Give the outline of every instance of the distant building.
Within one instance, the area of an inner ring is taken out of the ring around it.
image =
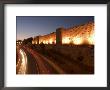
[[[22,44],[22,40],[17,40],[16,43],[17,45],[21,45]]]

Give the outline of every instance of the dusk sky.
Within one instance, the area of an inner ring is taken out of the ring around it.
[[[72,27],[76,25],[83,24],[89,21],[94,21],[94,16],[17,16],[16,18],[17,22],[16,20],[17,24],[16,22],[17,28],[16,26],[17,32],[17,40],[22,40],[30,37],[34,37],[35,36],[48,34],[52,32],[56,32],[56,29],[60,27],[68,28]]]

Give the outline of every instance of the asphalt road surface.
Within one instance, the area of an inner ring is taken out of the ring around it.
[[[63,74],[65,73],[61,68],[46,57],[40,54],[36,51],[28,47],[24,46],[17,46],[17,55],[18,55],[16,68],[17,72],[15,73],[20,74],[59,74],[57,73]]]

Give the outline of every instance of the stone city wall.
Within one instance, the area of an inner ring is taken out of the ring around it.
[[[69,43],[78,44],[86,44],[84,43],[94,44],[94,23],[92,22],[91,22],[81,25],[71,28],[64,30],[60,31],[62,32],[62,43],[65,44]]]
[[[56,42],[56,33],[54,32],[52,33],[47,35],[41,36],[39,38],[39,43],[43,43],[42,42],[45,44],[55,44]]]
[[[89,22],[87,23],[82,25],[74,26],[75,27],[64,29],[66,28],[59,28],[55,30],[57,31],[43,36],[38,36],[34,37],[33,42],[33,44],[40,44],[42,42],[45,44],[73,44],[77,45],[82,44],[94,44],[94,22]]]
[[[56,44],[56,33],[54,32],[46,35],[40,36],[38,36],[34,37],[33,42],[33,44],[42,44],[40,43],[49,44]]]

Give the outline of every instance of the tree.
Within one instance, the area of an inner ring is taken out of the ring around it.
[[[23,40],[23,44],[26,44],[31,43],[32,45],[32,42],[33,38],[31,37]]]

